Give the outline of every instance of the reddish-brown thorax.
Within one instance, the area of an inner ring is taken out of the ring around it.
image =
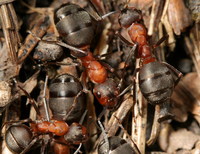
[[[151,50],[152,50],[151,46],[149,44],[147,39],[148,39],[147,31],[146,27],[142,24],[138,23],[133,23],[128,29],[128,33],[130,37],[133,42],[138,44],[138,51],[135,56],[137,57],[135,58],[141,58],[142,62],[142,64],[145,64],[156,61],[155,57],[153,55]]]
[[[48,122],[50,121],[45,121],[33,122],[31,123],[31,127],[33,131],[33,132],[38,133],[53,133],[54,135],[61,136],[65,135],[68,132],[69,128],[69,127],[66,122],[62,121],[60,121],[54,120],[56,121]]]
[[[90,80],[94,83],[102,83],[106,81],[107,77],[107,71],[103,65],[98,61],[96,60],[91,52],[88,52],[88,55],[80,58],[80,61],[81,59],[83,65],[86,69],[87,74]]]

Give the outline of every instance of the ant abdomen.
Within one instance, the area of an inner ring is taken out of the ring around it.
[[[62,39],[70,45],[77,47],[81,47],[86,45],[91,44],[92,41],[95,33],[95,27],[94,22],[92,18],[89,13],[82,8],[77,5],[69,3],[61,8],[56,12],[56,17],[58,21],[56,24],[56,27]]]
[[[68,122],[80,121],[79,120],[85,110],[86,106],[85,101],[85,94],[83,93],[79,96],[77,98],[77,94],[81,91],[83,90],[83,88],[79,80],[73,76],[68,74],[64,74],[57,77],[53,80],[52,81],[49,88],[50,90],[50,97],[49,102],[50,108],[52,111],[54,117],[53,118],[58,120],[62,120],[65,115],[71,110],[72,104],[75,102],[73,101],[77,101],[74,107],[69,115],[66,120]]]
[[[170,98],[172,94],[174,86],[175,86],[174,79],[171,71],[165,64],[155,61],[157,62],[152,62],[145,65],[140,69],[139,74],[139,83],[140,89],[144,97],[146,98],[148,102],[154,105],[163,103],[164,102]]]
[[[6,131],[5,136],[5,141],[7,146],[9,150],[16,153],[20,153],[29,145],[32,140],[33,135],[30,129],[30,128],[25,125],[21,124],[17,125],[13,125],[9,127]]]
[[[70,126],[68,133],[64,135],[64,138],[67,143],[72,144],[79,144],[84,142],[87,141],[88,137],[88,133],[86,127],[84,127],[84,126],[77,123],[72,123]]]

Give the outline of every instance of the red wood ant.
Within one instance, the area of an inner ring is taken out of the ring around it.
[[[65,121],[57,120],[51,120],[49,119],[49,115],[47,115],[47,120],[45,120],[41,118],[41,114],[35,102],[25,90],[18,85],[18,86],[27,96],[30,100],[30,102],[33,106],[35,109],[39,118],[39,120],[34,120],[28,119],[17,121],[6,122],[3,126],[10,124],[11,124],[6,131],[5,135],[5,139],[7,147],[12,151],[18,153],[24,153],[28,151],[36,142],[42,140],[43,144],[44,142],[45,144],[43,136],[48,135],[49,137],[47,143],[51,141],[62,144],[68,146],[79,144],[86,141],[87,139],[87,131],[85,127],[77,123],[72,123],[69,127],[68,125]],[[46,113],[48,113],[48,109],[46,104],[44,105],[45,109]],[[41,149],[41,153],[44,153],[45,149],[45,145]],[[29,123],[29,127],[21,123]],[[47,102],[45,101],[44,100],[44,104]]]
[[[56,27],[59,33],[62,38],[67,44],[60,44],[72,50],[70,53],[81,60],[83,66],[85,67],[88,78],[89,77],[90,81],[94,83],[95,85],[93,92],[100,104],[110,109],[116,106],[117,102],[117,97],[120,93],[120,89],[113,79],[108,78],[108,73],[105,66],[96,59],[90,50],[91,43],[94,38],[95,31],[93,19],[87,11],[81,8],[77,5],[69,3],[58,10],[56,13],[57,20]],[[104,17],[100,17],[102,20],[106,15]],[[68,47],[72,46],[75,48]],[[106,68],[110,69],[109,67]]]
[[[152,48],[154,48],[164,41],[164,38],[160,39],[155,46],[150,46],[147,34],[147,29],[143,23],[142,12],[133,7],[129,7],[122,10],[119,18],[119,22],[122,28],[127,29],[129,35],[133,43],[128,42],[130,44],[137,44],[138,47],[135,56],[141,60],[141,67],[139,71],[139,86],[141,91],[143,95],[149,103],[155,105],[159,104],[161,108],[160,117],[158,120],[160,122],[168,119],[174,116],[169,112],[170,98],[172,94],[174,87],[179,81],[182,74],[172,66],[166,63],[157,61],[155,57],[152,52]],[[124,37],[119,35],[123,40],[127,42]]]

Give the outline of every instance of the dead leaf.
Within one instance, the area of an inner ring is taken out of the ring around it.
[[[168,11],[168,15],[169,21],[173,28],[174,32],[176,35],[180,35],[182,31],[190,25],[191,25],[192,21],[189,11],[185,6],[184,2],[182,1],[184,0],[170,0],[169,2]]]

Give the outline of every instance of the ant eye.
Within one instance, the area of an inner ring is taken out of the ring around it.
[[[101,98],[101,93],[99,92],[97,92],[97,97],[100,98]]]

